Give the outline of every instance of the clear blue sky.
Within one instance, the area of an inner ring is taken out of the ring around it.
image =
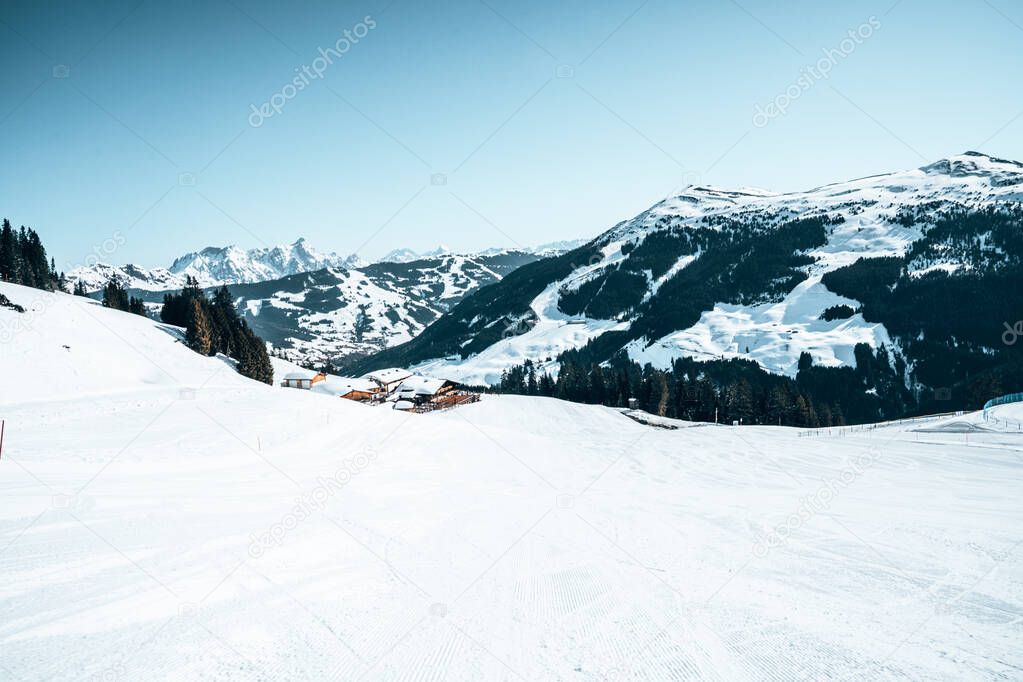
[[[0,15],[0,214],[37,229],[61,266],[81,262],[116,231],[125,239],[105,260],[165,266],[175,255],[207,245],[255,246],[289,242],[303,235],[319,248],[374,257],[401,245],[423,250],[439,243],[466,250],[595,235],[689,182],[792,190],[921,164],[970,149],[1023,160],[1023,6],[1010,0],[886,0],[846,3],[765,0],[505,2],[473,0],[422,3],[405,0],[282,3],[252,0],[129,1],[125,2],[4,2]],[[279,112],[252,128],[251,114],[349,30],[364,35],[301,91],[288,91]],[[868,37],[833,59],[830,76],[799,86],[800,74],[873,18]],[[754,114],[792,86],[800,90],[783,114],[754,126]],[[447,184],[431,184],[433,174],[445,174]],[[356,28],[369,15],[375,27]]]

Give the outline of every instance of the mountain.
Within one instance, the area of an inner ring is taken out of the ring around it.
[[[481,251],[474,255],[485,255],[490,256],[513,252],[518,253],[527,253],[542,257],[547,257],[571,250],[584,244],[586,240],[578,239],[576,240],[564,240],[547,243],[532,247],[518,247],[514,249],[492,248]],[[442,244],[432,250],[424,252],[417,252],[408,248],[402,248],[390,251],[376,262],[406,263],[418,260],[453,255],[452,250]]]
[[[262,282],[300,273],[313,271],[329,267],[352,267],[361,263],[357,256],[341,257],[334,253],[323,254],[310,247],[303,237],[290,245],[244,250],[231,246],[221,248],[209,247],[198,252],[190,253],[176,259],[169,269],[173,273],[184,276],[189,274],[199,280],[201,284],[240,283]]]
[[[399,263],[382,262],[351,269],[328,267],[260,282],[248,282],[228,285],[239,311],[256,333],[276,349],[295,361],[320,364],[325,361],[353,360],[413,338],[468,294],[483,286],[496,282],[522,265],[535,261],[538,257],[527,252],[502,251],[489,255],[447,255]],[[139,297],[158,310],[165,291],[129,289],[129,294]]]
[[[329,360],[353,360],[410,340],[476,288],[495,282],[519,267],[578,243],[558,242],[526,250],[492,249],[476,254],[455,254],[443,245],[422,255],[407,249],[396,251],[376,263],[367,263],[354,256],[343,258],[334,253],[322,254],[301,238],[291,245],[245,250],[234,246],[210,247],[178,257],[169,268],[146,269],[136,265],[116,266],[100,264],[74,270],[68,276],[70,287],[80,280],[94,298],[112,277],[123,283],[131,295],[144,299],[151,314],[158,315],[164,294],[183,288],[186,276],[195,277],[206,290],[229,284],[240,311],[257,333],[278,350],[297,362],[320,363]]]
[[[857,344],[887,348],[908,364],[905,382],[914,389],[949,387],[1012,361],[1001,334],[1023,316],[1023,300],[1013,292],[1023,291],[1023,164],[969,151],[917,169],[874,176],[793,193],[689,187],[572,251],[523,266],[496,284],[471,294],[416,338],[350,367],[353,372],[388,365],[418,366],[423,371],[471,383],[496,383],[502,372],[528,359],[556,374],[559,354],[573,349],[594,363],[622,356],[665,369],[677,358],[752,360],[769,372],[795,376],[803,352],[821,367],[854,366]]]
[[[235,246],[211,247],[186,254],[174,260],[170,267],[149,269],[136,265],[114,266],[102,263],[77,268],[68,273],[69,286],[82,281],[87,291],[98,291],[113,276],[127,288],[148,291],[159,291],[182,288],[187,276],[195,277],[203,287],[226,284],[262,282],[330,267],[355,267],[364,263],[356,256],[342,257],[334,253],[321,253],[310,246],[304,238],[299,238],[294,244],[244,250]]]

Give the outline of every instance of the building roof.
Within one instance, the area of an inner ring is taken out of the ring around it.
[[[414,404],[412,402],[405,400],[400,400],[395,402],[392,409],[399,410],[409,410],[414,408]]]
[[[355,391],[370,393],[378,389],[377,384],[371,380],[362,378],[353,378],[328,375],[325,381],[320,382],[313,386],[313,391],[330,394],[336,396],[343,396]]]
[[[283,378],[286,380],[310,380],[313,378],[313,374],[306,372],[302,372],[294,371],[286,374]]]
[[[397,389],[399,393],[413,393],[416,395],[435,395],[448,381],[424,376],[414,375],[403,381]]]
[[[413,374],[407,370],[400,368],[389,368],[378,370],[365,374],[361,378],[375,381],[382,384],[387,384],[402,380],[409,377]]]

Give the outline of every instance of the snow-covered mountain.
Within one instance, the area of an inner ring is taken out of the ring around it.
[[[356,256],[341,257],[335,253],[321,253],[310,246],[303,237],[289,245],[244,250],[231,246],[221,248],[209,247],[197,252],[187,254],[175,260],[169,269],[173,274],[194,276],[201,284],[240,283],[262,282],[300,273],[313,271],[328,267],[355,267],[363,262]]]
[[[535,261],[538,257],[524,252],[503,252],[493,255],[444,255],[400,263],[381,262],[355,269],[330,268],[257,284],[230,286],[240,311],[258,334],[295,361],[312,362],[352,360],[410,340],[470,293],[486,285],[496,282],[520,266]]]
[[[517,247],[512,249],[500,248],[492,248],[466,255],[477,255],[492,256],[504,253],[528,253],[542,257],[550,257],[577,248],[588,240],[582,239],[575,240],[564,240],[547,243],[531,247]],[[408,248],[402,248],[390,251],[376,262],[406,263],[418,260],[454,255],[453,250],[442,244],[435,248],[424,252],[417,252]]]
[[[228,284],[239,311],[258,334],[278,351],[299,362],[319,363],[329,360],[352,360],[410,340],[468,294],[483,286],[496,282],[517,268],[539,258],[531,253],[501,250],[493,254],[439,256],[402,263],[382,262],[353,268],[327,267],[269,280]],[[128,289],[156,309],[161,304],[165,289]]]
[[[115,266],[102,263],[76,268],[67,274],[70,285],[81,282],[89,292],[99,290],[113,277],[128,288],[147,291],[159,291],[181,288],[187,276],[195,277],[201,286],[207,287],[228,284],[262,282],[329,267],[356,267],[364,263],[356,255],[342,257],[335,253],[322,253],[310,246],[303,237],[291,244],[245,250],[233,245],[224,247],[210,247],[178,257],[168,268],[160,267],[149,269],[136,265]]]
[[[354,256],[343,258],[334,253],[321,253],[301,239],[290,245],[244,251],[236,246],[206,248],[177,258],[169,268],[146,269],[135,265],[115,266],[100,264],[72,271],[68,276],[71,287],[80,280],[91,293],[99,290],[114,277],[134,295],[146,301],[150,310],[156,314],[165,292],[183,288],[187,276],[195,277],[204,289],[228,284],[236,298],[241,312],[260,336],[297,361],[309,362],[360,357],[409,340],[476,288],[495,282],[518,267],[571,246],[575,242],[559,242],[527,250],[490,249],[476,254],[456,254],[443,245],[422,255],[406,249],[376,263],[367,263]]]
[[[851,365],[856,344],[885,345],[907,354],[918,370],[924,354],[940,352],[920,340],[939,338],[953,347],[976,347],[975,360],[998,345],[1003,322],[1017,320],[1018,297],[991,295],[964,305],[957,315],[977,322],[954,330],[950,323],[922,319],[922,307],[936,304],[932,296],[967,295],[969,275],[998,287],[1015,286],[1022,250],[1018,214],[1023,200],[1023,164],[969,152],[916,169],[874,176],[793,193],[692,186],[611,229],[584,246],[521,268],[498,284],[472,294],[418,338],[358,365],[421,365],[425,370],[473,383],[494,383],[505,369],[529,359],[556,373],[559,353],[584,347],[589,360],[602,361],[621,351],[634,360],[666,369],[674,358],[748,358],[772,372],[794,375],[801,352],[809,352],[815,363],[826,366]],[[879,290],[869,288],[871,267],[886,265],[889,281]],[[991,216],[994,208],[1010,213]]]

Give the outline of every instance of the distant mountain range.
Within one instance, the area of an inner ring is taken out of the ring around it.
[[[576,361],[602,363],[620,355],[664,369],[678,358],[752,360],[770,372],[795,376],[803,352],[822,367],[856,366],[856,345],[885,346],[898,358],[908,388],[916,391],[949,387],[1019,359],[1003,336],[1023,315],[1023,164],[969,151],[910,171],[884,174],[793,193],[692,186],[613,227],[585,245],[522,267],[493,285],[473,292],[416,338],[346,368],[353,372],[393,365],[416,367],[426,373],[476,384],[495,384],[505,370],[530,359],[539,369],[557,373],[559,354],[574,351]]]
[[[112,277],[127,288],[146,291],[165,291],[183,288],[186,276],[193,276],[203,288],[225,284],[247,284],[273,281],[297,274],[329,268],[357,269],[376,263],[407,263],[458,256],[465,258],[489,258],[511,253],[548,257],[580,246],[586,240],[568,240],[515,249],[493,248],[474,253],[458,254],[443,245],[425,252],[417,252],[407,248],[393,250],[376,261],[367,261],[357,255],[341,256],[333,252],[323,253],[310,246],[303,237],[291,244],[244,250],[236,246],[210,247],[180,256],[167,268],[160,267],[148,268],[134,264],[118,266],[103,263],[75,268],[66,274],[70,287],[80,281],[88,292],[99,291]]]
[[[432,250],[421,252],[416,252],[412,249],[404,248],[393,250],[382,257],[377,262],[407,263],[412,261],[454,255],[453,251],[447,246],[442,244]],[[577,239],[552,242],[533,247],[522,247],[515,249],[521,252],[530,253],[542,257],[546,257],[574,249],[586,243],[587,239]],[[481,256],[501,254],[507,249],[493,248],[476,253]]]
[[[405,248],[375,263],[366,263],[355,256],[342,257],[334,253],[320,253],[301,238],[291,245],[245,250],[232,246],[207,248],[178,257],[169,268],[145,268],[135,265],[116,266],[101,264],[68,272],[69,287],[80,281],[94,297],[112,277],[145,302],[151,314],[157,315],[165,293],[183,288],[187,276],[192,276],[207,290],[226,284],[234,295],[240,312],[259,335],[295,361],[311,363],[352,360],[411,339],[465,296],[480,287],[497,281],[518,267],[557,252],[557,243],[524,250],[491,249],[475,254],[454,254],[444,246],[422,255]]]
[[[206,287],[228,284],[263,282],[330,267],[351,268],[364,264],[357,256],[342,257],[334,253],[321,253],[310,246],[303,237],[289,245],[244,250],[236,246],[208,247],[196,252],[191,252],[175,259],[169,268],[158,267],[150,269],[132,264],[116,266],[101,263],[91,266],[77,268],[66,274],[71,285],[80,281],[89,292],[99,290],[113,277],[125,286],[136,290],[161,291],[182,288],[187,276],[195,277],[201,286]]]

